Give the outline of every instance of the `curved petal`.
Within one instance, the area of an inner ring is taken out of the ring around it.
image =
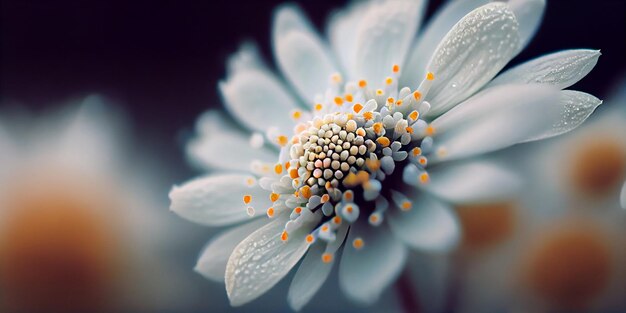
[[[315,96],[324,93],[328,87],[331,75],[338,71],[328,49],[315,31],[296,22],[296,15],[303,18],[301,13],[296,13],[293,6],[283,6],[278,12],[273,27],[273,44],[276,60],[282,72],[299,94],[310,106],[314,106]]]
[[[223,174],[204,177],[192,180],[180,186],[174,186],[170,192],[169,197],[171,201],[170,209],[185,219],[208,226],[221,226],[231,224],[251,219],[246,208],[251,207],[264,210],[272,205],[268,192],[264,190],[257,184],[249,184],[251,176],[239,174]],[[251,203],[245,204],[243,199],[245,195],[251,195]]]
[[[515,174],[491,162],[479,161],[471,161],[458,164],[446,164],[446,166],[434,167],[428,171],[430,178],[428,184],[424,185],[424,189],[440,198],[453,203],[464,203],[498,199],[513,195],[521,188],[521,181]]]
[[[455,24],[471,11],[489,2],[491,0],[458,0],[454,1],[449,1],[439,10],[435,14],[431,19],[424,31],[418,38],[407,58],[401,77],[401,85],[410,87],[414,90],[426,75],[426,66],[430,60],[435,50],[446,34],[452,29]]]
[[[578,91],[565,90],[561,91],[560,100],[552,105],[559,107],[560,108],[561,114],[561,118],[553,123],[552,128],[547,129],[540,134],[524,141],[525,142],[545,139],[566,133],[578,127],[593,113],[598,106],[602,104],[602,100],[597,98],[592,95]]]
[[[508,85],[487,90],[464,102],[448,112],[432,123],[436,133],[434,151],[438,152],[430,157],[429,161],[451,160],[501,149],[539,136],[548,130],[553,128],[554,123],[562,119],[561,107],[554,104],[559,102],[560,91],[549,86],[541,85]]]
[[[622,207],[622,209],[626,210],[626,180],[624,183],[624,186],[622,186],[622,192],[620,196],[620,203]]]
[[[450,208],[440,201],[425,193],[419,193],[413,200],[413,208],[407,211],[399,210],[390,210],[388,219],[391,230],[393,234],[409,246],[413,248],[433,252],[444,253],[452,250],[457,246],[460,238],[460,228],[459,223],[455,215]]]
[[[271,127],[277,127],[281,132],[291,131],[294,123],[290,117],[291,111],[297,108],[296,101],[286,90],[282,83],[278,81],[276,77],[268,71],[255,69],[239,71],[233,75],[229,76],[227,80],[219,82],[219,88],[223,98],[230,113],[244,125],[250,129],[263,132]]]
[[[331,13],[328,23],[327,32],[332,51],[336,56],[342,67],[350,79],[354,79],[355,73],[352,67],[356,50],[357,30],[359,25],[367,11],[371,3],[363,1],[361,2],[353,2],[349,4],[347,8]]]
[[[280,241],[280,236],[288,219],[288,214],[287,213],[254,232],[238,245],[228,260],[225,277],[226,290],[232,306],[239,306],[255,299],[270,289],[281,280],[302,257],[308,249],[308,245],[304,239],[305,235],[314,227],[313,223],[306,224],[296,231],[290,233],[290,239],[285,243]]]
[[[259,53],[257,45],[251,41],[246,41],[241,44],[238,51],[229,56],[227,63],[227,74],[230,76],[242,71],[253,69],[260,70],[268,70],[262,59]]]
[[[371,304],[377,301],[383,290],[391,284],[399,275],[406,261],[407,251],[403,244],[393,237],[385,224],[375,227],[365,223],[357,223],[352,225],[347,238],[339,268],[339,279],[340,287],[347,296],[354,301],[363,304]],[[351,243],[357,238],[362,238],[364,245],[361,249],[355,249]]]
[[[519,50],[520,51],[529,43],[539,27],[543,18],[543,14],[545,10],[546,2],[545,0],[509,0],[508,5],[515,15],[519,24],[520,43]]]
[[[302,309],[313,297],[322,286],[326,280],[332,269],[334,262],[328,263],[322,262],[322,255],[325,250],[325,246],[321,244],[317,244],[310,248],[307,254],[304,258],[290,286],[287,298],[290,306],[293,310],[298,311]]]
[[[277,161],[278,157],[277,153],[269,149],[261,147],[257,149],[253,148],[249,142],[249,135],[247,135],[230,122],[230,118],[220,110],[210,110],[202,114],[196,124],[196,129],[199,134],[187,144],[186,148],[187,154],[191,161],[208,169],[213,169],[213,168],[248,172],[251,162],[255,160],[272,163]]]
[[[495,2],[483,6],[471,12],[456,24],[439,45],[427,67],[428,71],[434,73],[435,80],[426,98],[431,104],[431,109],[428,114],[430,117],[439,115],[473,94],[482,87],[500,71],[516,53],[519,43],[518,24],[515,17],[506,4]]]
[[[572,49],[549,54],[524,63],[502,73],[486,86],[489,87],[506,84],[520,84],[529,83],[548,84],[553,85],[560,89],[566,88],[576,83],[588,74],[595,66],[601,54],[599,50],[579,49]]]
[[[274,39],[285,35],[294,30],[304,32],[314,33],[315,31],[309,20],[299,6],[293,3],[286,3],[278,6],[275,10],[273,20],[272,35]]]
[[[392,74],[392,68],[394,64],[403,64],[420,22],[425,1],[418,1],[400,0],[398,1],[388,1],[372,4],[367,13],[363,17],[357,32],[356,51],[353,67],[356,76],[360,79],[366,79],[375,86],[384,84],[384,79]]]
[[[209,279],[220,282],[224,281],[227,262],[231,254],[236,246],[253,232],[268,223],[268,219],[257,219],[253,221],[230,229],[216,236],[203,250],[198,260],[194,270]]]

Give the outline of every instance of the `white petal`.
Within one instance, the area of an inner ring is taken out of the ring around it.
[[[255,299],[270,289],[283,278],[302,257],[308,249],[308,245],[304,239],[305,235],[312,229],[313,224],[304,225],[296,231],[290,234],[289,240],[285,243],[280,240],[280,236],[284,229],[285,223],[288,219],[288,214],[287,213],[254,232],[238,245],[228,260],[225,277],[226,290],[232,306],[239,306]]]
[[[252,222],[237,226],[218,235],[206,246],[201,254],[194,270],[209,279],[223,283],[227,262],[231,254],[236,246],[253,232],[268,223],[268,219],[257,219]]]
[[[241,71],[244,71],[252,69],[259,70],[267,70],[267,69],[258,51],[257,45],[254,42],[249,41],[242,43],[240,47],[237,52],[232,54],[227,61],[227,72],[229,76],[237,73]]]
[[[354,61],[354,72],[358,78],[367,80],[375,86],[382,85],[386,77],[392,75],[392,68],[394,64],[402,65],[403,64],[420,22],[425,1],[389,1],[373,4],[362,18],[357,34],[356,47],[356,53]]]
[[[464,203],[498,199],[508,197],[519,191],[521,184],[519,177],[511,172],[491,162],[479,161],[474,161],[470,162],[463,162],[459,164],[447,164],[444,166],[435,167],[429,170],[430,181],[423,188],[432,193],[438,197],[447,201],[455,203]]]
[[[626,210],[626,180],[624,183],[624,186],[622,186],[622,192],[620,196],[620,200],[619,201],[622,207],[622,209]]]
[[[459,242],[460,234],[459,223],[455,215],[450,208],[440,201],[425,193],[419,193],[413,200],[413,204],[412,209],[407,211],[397,210],[390,210],[388,219],[390,227],[394,235],[413,248],[437,253],[448,252],[455,248]]]
[[[532,141],[544,139],[563,134],[576,128],[582,124],[595,110],[603,101],[589,94],[579,91],[565,90],[561,92],[560,101],[552,104],[560,109],[561,113],[561,118],[554,122],[551,128],[546,129],[543,133],[524,141]]]
[[[339,278],[340,288],[351,300],[363,304],[371,304],[377,301],[384,289],[388,287],[399,275],[406,261],[407,252],[402,243],[392,236],[388,228],[383,224],[377,227],[373,227],[366,223],[356,223],[351,228],[347,238],[339,268]],[[352,242],[359,237],[363,239],[365,245],[360,249],[356,249],[352,246]]]
[[[518,23],[506,4],[495,2],[483,6],[471,12],[455,25],[442,41],[435,52],[426,70],[434,73],[435,79],[426,99],[431,103],[431,109],[427,115],[434,116],[439,115],[473,94],[482,87],[498,73],[516,53],[519,43]]]
[[[520,43],[519,50],[521,51],[530,41],[540,26],[545,8],[546,2],[545,0],[509,0],[508,5],[515,15],[519,24]]]
[[[295,99],[288,93],[283,85],[274,75],[267,71],[255,69],[248,69],[239,71],[233,75],[229,76],[227,80],[219,82],[219,88],[229,111],[234,117],[251,130],[264,131],[271,127],[278,127],[281,132],[291,131],[294,124],[290,116],[291,111],[297,108]]]
[[[416,88],[426,74],[426,66],[430,60],[435,50],[446,34],[452,29],[455,24],[471,11],[489,2],[489,0],[457,0],[455,1],[448,1],[441,9],[437,11],[428,24],[425,29],[411,49],[407,58],[401,78],[401,85]]]
[[[579,49],[566,50],[546,55],[524,63],[502,73],[487,85],[489,87],[499,85],[510,84],[536,83],[553,85],[560,89],[566,88],[576,83],[588,74],[595,66],[601,54],[599,50]]]
[[[185,219],[208,226],[221,226],[236,223],[250,219],[246,210],[248,206],[252,206],[263,211],[271,206],[268,192],[264,190],[257,184],[251,186],[246,183],[250,175],[232,174],[222,174],[209,176],[192,180],[179,187],[174,185],[169,195],[171,202],[170,209]],[[243,200],[244,195],[250,195],[252,200],[247,206]]]
[[[272,35],[274,39],[285,35],[292,31],[300,31],[313,33],[315,31],[309,20],[299,6],[292,3],[285,3],[276,8],[273,20]]]
[[[349,79],[355,79],[354,69],[352,67],[356,51],[357,30],[359,25],[367,11],[371,3],[366,1],[350,3],[346,9],[333,12],[330,17],[328,23],[327,31],[332,50],[337,57],[342,67],[347,74]]]
[[[560,120],[562,115],[561,108],[554,104],[559,102],[560,93],[557,89],[544,85],[507,85],[486,90],[459,105],[433,122],[436,133],[434,150],[439,152],[429,158],[429,161],[450,160],[488,152],[504,148],[540,135],[552,128],[554,123]]]
[[[334,262],[326,263],[322,261],[322,255],[325,250],[325,245],[321,244],[315,244],[308,252],[304,258],[290,286],[287,299],[291,308],[296,311],[301,310],[313,297],[322,286],[326,280],[332,269]]]
[[[253,160],[258,160],[272,163],[277,161],[278,157],[277,153],[267,148],[262,147],[258,149],[252,148],[249,142],[249,135],[234,125],[226,114],[218,110],[211,110],[202,114],[196,123],[197,137],[191,140],[186,146],[187,154],[193,163],[198,164],[207,169],[223,169],[235,171],[248,171]]]
[[[328,87],[331,75],[338,72],[331,55],[328,49],[315,31],[296,22],[295,16],[303,16],[295,11],[293,6],[285,6],[278,11],[273,27],[273,44],[275,56],[280,69],[295,89],[307,103],[313,107],[316,95],[324,93]],[[282,25],[287,25],[288,29],[280,29]]]

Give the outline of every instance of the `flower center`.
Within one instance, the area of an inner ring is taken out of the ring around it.
[[[406,87],[399,90],[396,82],[399,75],[399,68],[396,64],[393,68],[393,76],[384,80],[385,89],[368,90],[367,81],[348,82],[344,85],[338,75],[333,75],[329,88],[311,112],[293,112],[292,117],[298,121],[306,119],[295,126],[295,134],[290,138],[283,135],[276,136],[276,144],[282,148],[281,161],[274,166],[275,177],[262,179],[261,186],[271,191],[270,199],[274,205],[267,210],[267,215],[271,218],[286,210],[292,210],[280,239],[286,242],[294,231],[314,225],[304,240],[311,244],[320,239],[327,244],[322,260],[331,263],[334,253],[343,241],[349,227],[363,215],[372,226],[381,225],[387,209],[411,210],[412,203],[403,191],[428,182],[429,178],[426,168],[428,161],[427,156],[432,151],[434,129],[421,118],[430,108],[430,104],[423,100],[435,76],[430,72],[417,90],[413,91]],[[365,245],[364,239],[357,237],[352,242],[353,248],[360,249]],[[244,202],[248,205],[252,199],[244,197]],[[259,171],[264,172],[269,166],[261,166]],[[248,211],[252,216],[255,211],[249,206]]]

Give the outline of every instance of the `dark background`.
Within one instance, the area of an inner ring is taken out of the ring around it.
[[[221,105],[216,88],[217,81],[224,77],[224,61],[230,53],[236,50],[241,40],[250,38],[256,40],[267,60],[271,60],[269,32],[273,8],[284,0],[180,1],[92,1],[2,0],[0,18],[0,104],[18,103],[35,111],[43,110],[67,100],[94,92],[101,93],[127,108],[132,121],[141,135],[152,139],[165,150],[164,156],[170,164],[175,164],[173,176],[180,182],[190,175],[180,148],[181,137],[192,128],[195,118],[208,107]],[[625,36],[626,0],[549,0],[542,27],[532,43],[512,64],[549,52],[569,48],[600,48],[603,54],[595,70],[575,87],[602,97],[624,69],[626,63]],[[346,1],[299,1],[315,24],[322,30],[329,10],[342,6]],[[443,1],[435,0],[429,3],[427,18]]]

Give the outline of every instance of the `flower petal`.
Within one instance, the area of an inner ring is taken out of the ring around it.
[[[541,23],[546,4],[546,0],[508,0],[508,4],[511,10],[515,15],[519,25],[520,42],[519,51],[520,51],[529,43],[539,27]]]
[[[5,127],[0,123],[0,151],[3,151],[0,154],[0,178],[1,178],[14,168],[13,162],[17,160],[17,148],[15,144]]]
[[[209,279],[223,283],[227,262],[234,249],[238,244],[252,233],[263,226],[268,223],[268,219],[257,219],[253,221],[230,229],[218,235],[205,247],[198,260],[194,270]]]
[[[439,45],[427,67],[428,71],[434,73],[435,79],[426,99],[432,104],[428,115],[432,117],[443,113],[481,88],[499,72],[517,52],[519,41],[518,24],[515,17],[506,4],[495,2],[483,6],[471,12],[455,25]]]
[[[370,2],[363,1],[349,3],[347,8],[333,12],[329,18],[327,30],[328,36],[333,53],[336,55],[344,70],[350,79],[356,79],[353,67],[353,61],[356,54],[356,42],[357,38],[356,34],[359,25],[371,4]]]
[[[252,176],[237,174],[220,174],[194,179],[180,186],[174,186],[169,195],[171,202],[170,209],[185,219],[208,226],[221,226],[231,224],[251,219],[246,210],[248,206],[264,210],[271,206],[268,193],[255,183],[251,185],[247,182]],[[251,195],[251,200],[249,204],[245,204],[243,199],[244,195]]]
[[[439,10],[435,14],[431,19],[424,31],[418,38],[407,58],[405,68],[401,75],[401,85],[410,87],[415,90],[426,74],[426,67],[437,47],[447,33],[452,29],[455,24],[471,11],[489,2],[489,0],[458,0],[454,1],[449,1]]]
[[[387,227],[383,224],[377,227],[373,227],[365,223],[356,223],[351,226],[344,249],[339,269],[339,278],[340,288],[351,300],[363,304],[371,304],[377,301],[382,291],[398,277],[406,261],[407,251],[403,244],[394,238]],[[364,246],[357,250],[352,246],[352,242],[359,237],[364,241]]]
[[[554,104],[559,102],[560,93],[557,89],[543,85],[507,85],[489,89],[469,99],[443,115],[432,123],[435,131],[441,135],[436,135],[434,148],[437,153],[430,157],[429,161],[434,162],[445,160],[451,160],[501,149],[539,136],[552,128],[555,122],[561,120],[562,116],[561,107]]]
[[[424,250],[430,252],[448,252],[455,248],[459,242],[460,234],[459,222],[451,209],[440,201],[425,193],[421,193],[414,198],[413,208],[407,211],[399,210],[390,210],[388,219],[391,230],[395,236],[411,247],[417,249]]]
[[[234,171],[248,171],[253,160],[259,160],[265,162],[276,162],[278,158],[277,153],[269,149],[262,147],[258,149],[253,148],[249,142],[249,136],[235,126],[227,115],[219,110],[209,110],[201,115],[196,124],[196,129],[199,134],[187,144],[186,148],[187,154],[191,161],[207,169],[224,169]]]
[[[560,100],[552,105],[559,107],[561,111],[561,118],[555,122],[553,124],[552,128],[549,128],[540,134],[524,141],[526,142],[545,139],[569,132],[582,124],[594,111],[603,101],[589,94],[579,91],[565,90],[561,92]]]
[[[322,255],[325,250],[325,245],[319,244],[315,244],[308,252],[304,258],[290,286],[287,299],[291,308],[296,311],[301,310],[313,297],[321,287],[326,280],[332,269],[334,262],[330,263],[322,262]]]
[[[273,126],[278,128],[281,132],[291,131],[294,124],[290,117],[291,111],[297,108],[295,99],[288,93],[283,85],[273,74],[266,70],[251,68],[246,70],[240,70],[229,76],[227,80],[219,82],[219,88],[227,108],[231,114],[245,126],[252,130],[256,130],[262,132]]]
[[[548,84],[553,85],[560,89],[566,88],[576,83],[588,74],[595,66],[601,54],[599,50],[579,49],[571,49],[549,54],[524,63],[502,73],[487,85],[489,87],[506,84],[520,84],[529,83]]]
[[[298,93],[309,105],[313,106],[316,95],[324,93],[328,87],[331,75],[337,72],[337,68],[328,49],[316,32],[309,28],[295,22],[295,15],[302,16],[294,10],[294,6],[285,6],[280,8],[274,21],[273,30],[273,44],[275,56],[280,69]],[[279,29],[282,25],[289,25],[289,29]]]
[[[305,235],[314,227],[313,223],[304,225],[296,231],[290,233],[289,240],[285,243],[280,240],[280,236],[288,219],[288,214],[284,214],[253,233],[240,243],[234,250],[228,261],[225,277],[226,290],[232,306],[239,306],[255,299],[270,289],[281,280],[302,257],[308,249],[308,245],[304,239]]]
[[[622,209],[626,210],[626,180],[624,183],[624,186],[622,186],[622,192],[620,196],[620,200],[619,200],[622,207]]]
[[[291,3],[280,4],[276,9],[273,19],[272,35],[274,39],[285,35],[292,31],[298,31],[314,33],[315,31],[308,18],[298,5]]]
[[[498,199],[510,196],[516,193],[521,188],[521,181],[515,174],[491,162],[481,161],[471,161],[458,164],[446,164],[446,166],[435,167],[429,170],[430,181],[423,188],[440,198],[453,203],[464,203]]]
[[[414,1],[402,0],[400,1],[388,1],[372,4],[363,19],[357,31],[356,48],[356,53],[354,61],[354,71],[359,79],[366,79],[375,86],[382,85],[386,77],[391,75],[393,64],[403,64],[409,48],[412,42],[421,20],[423,8],[425,1]]]

